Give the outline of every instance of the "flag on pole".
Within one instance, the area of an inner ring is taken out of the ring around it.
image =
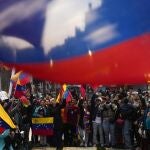
[[[61,98],[66,99],[67,104],[70,100],[71,102],[72,96],[72,95],[68,88],[69,87],[65,84],[64,83],[60,91],[60,92],[57,97],[56,102],[60,102],[61,100]]]
[[[63,96],[64,99],[66,99],[66,103],[70,102],[72,98],[72,95],[70,91],[69,90],[68,88],[64,93]]]
[[[27,74],[22,72],[23,71],[20,71],[15,74],[16,75],[11,76],[11,81],[14,82],[15,89],[14,90],[14,95],[16,98],[20,98],[21,96],[25,96],[26,92],[26,88],[25,85],[30,82],[31,78],[31,76]]]
[[[11,76],[11,81],[16,82],[18,81],[16,80],[18,80],[20,75],[22,71],[20,71],[15,74]]]
[[[15,82],[17,84],[22,86],[25,85],[30,82],[31,78],[31,76],[27,74],[22,72],[23,71],[20,71],[18,72],[14,75],[11,77],[11,81]]]
[[[56,99],[56,102],[59,103],[60,102],[63,95],[67,88],[67,85],[65,84],[63,84],[58,95]]]
[[[18,85],[23,85],[21,86],[25,85],[31,81],[31,76],[29,76],[29,75],[25,73],[21,73],[19,76],[19,78],[17,82]]]

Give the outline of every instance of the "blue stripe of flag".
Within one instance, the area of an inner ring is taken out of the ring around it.
[[[3,128],[8,129],[9,128],[9,124],[8,126],[4,121],[0,119],[0,127]]]
[[[52,124],[32,124],[32,129],[47,129],[45,130],[49,129],[53,129],[54,125]]]

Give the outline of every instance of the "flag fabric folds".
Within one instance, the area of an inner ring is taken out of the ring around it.
[[[16,85],[16,88],[14,89],[15,91],[14,92],[14,96],[15,98],[19,98],[23,96],[25,96],[26,92],[26,87],[24,86]]]
[[[30,82],[31,78],[28,74],[24,73],[21,71],[18,72],[14,75],[11,77],[11,81],[15,82],[17,85],[21,85],[21,86],[25,85]]]
[[[70,102],[72,98],[72,95],[70,91],[69,90],[68,88],[64,93],[63,96],[64,99],[66,99],[66,103]]]
[[[20,71],[15,74],[11,76],[11,81],[16,82],[17,82],[18,79],[21,73],[21,71]]]
[[[7,124],[2,120],[0,118],[0,134],[1,134],[6,130],[10,128],[8,124]]]
[[[52,117],[44,117],[42,118],[32,118],[32,134],[35,135],[39,135],[44,136],[53,135],[53,130],[54,126],[53,122],[54,124],[54,118]]]
[[[39,79],[43,79],[55,83],[64,83],[64,81],[68,84],[97,84],[108,85],[141,84],[145,84],[150,82],[150,23],[150,0],[98,0],[84,0],[80,1],[76,0],[54,0],[56,1],[48,0],[0,0],[0,7],[0,61],[5,65],[9,67],[14,67],[18,70],[24,70]],[[28,14],[21,10],[27,7],[30,6]],[[62,21],[63,16],[65,16],[65,21]]]
[[[61,101],[61,97],[62,98],[64,93],[67,89],[67,85],[65,84],[63,84],[58,95],[56,99],[57,104],[58,103]]]
[[[17,82],[18,85],[23,85],[21,86],[25,85],[30,82],[31,78],[28,74],[22,73],[21,73]]]
[[[67,102],[71,101],[72,97],[71,92],[69,90],[67,85],[65,84],[63,84],[59,94],[58,95],[56,101],[57,102],[59,103],[61,100],[62,99],[66,99],[66,103]]]
[[[19,99],[22,103],[24,107],[28,107],[30,105],[30,101],[24,96],[21,96]]]
[[[12,128],[16,128],[16,127],[11,119],[7,113],[4,109],[0,103],[0,118],[6,123],[8,123],[6,124]],[[1,129],[2,130],[6,127],[8,126],[5,126],[3,123]]]
[[[83,86],[81,84],[80,88],[80,92],[82,97],[85,98],[86,96],[86,92]]]
[[[15,98],[20,98],[21,96],[25,96],[26,92],[26,88],[25,85],[30,82],[31,78],[28,74],[24,73],[21,71],[18,72],[14,75],[11,77],[11,80],[14,84],[15,89],[14,90],[14,94]]]

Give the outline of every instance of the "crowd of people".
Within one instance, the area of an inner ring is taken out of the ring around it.
[[[10,134],[5,138],[5,149],[7,150],[9,146],[16,150],[20,150],[21,146],[25,149],[31,149],[32,146],[45,146],[56,147],[57,150],[61,150],[65,146],[69,147],[76,146],[86,147],[89,146],[110,147],[114,147],[121,146],[126,149],[133,149],[138,147],[144,150],[146,146],[146,150],[150,149],[150,94],[148,91],[136,90],[130,89],[126,90],[122,88],[118,88],[112,89],[107,88],[104,90],[98,90],[92,93],[92,95],[90,98],[72,95],[72,99],[68,102],[64,97],[58,103],[55,98],[52,97],[51,93],[45,95],[41,97],[31,94],[27,98],[30,102],[29,106],[24,106],[19,99],[12,98],[0,102],[5,110],[13,120],[17,127],[15,130],[13,129],[10,130]],[[53,126],[53,135],[49,136],[37,135],[32,135],[32,140],[29,141],[29,132],[32,127],[32,117],[40,118],[49,117],[54,117]]]

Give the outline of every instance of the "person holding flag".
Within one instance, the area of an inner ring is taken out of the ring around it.
[[[48,108],[51,110],[51,114],[54,118],[54,139],[56,147],[56,150],[61,150],[63,149],[62,144],[62,128],[63,124],[61,115],[61,111],[64,107],[65,109],[66,104],[66,100],[67,99],[63,98],[62,97],[61,102],[58,102],[54,99],[51,100],[51,106]]]

